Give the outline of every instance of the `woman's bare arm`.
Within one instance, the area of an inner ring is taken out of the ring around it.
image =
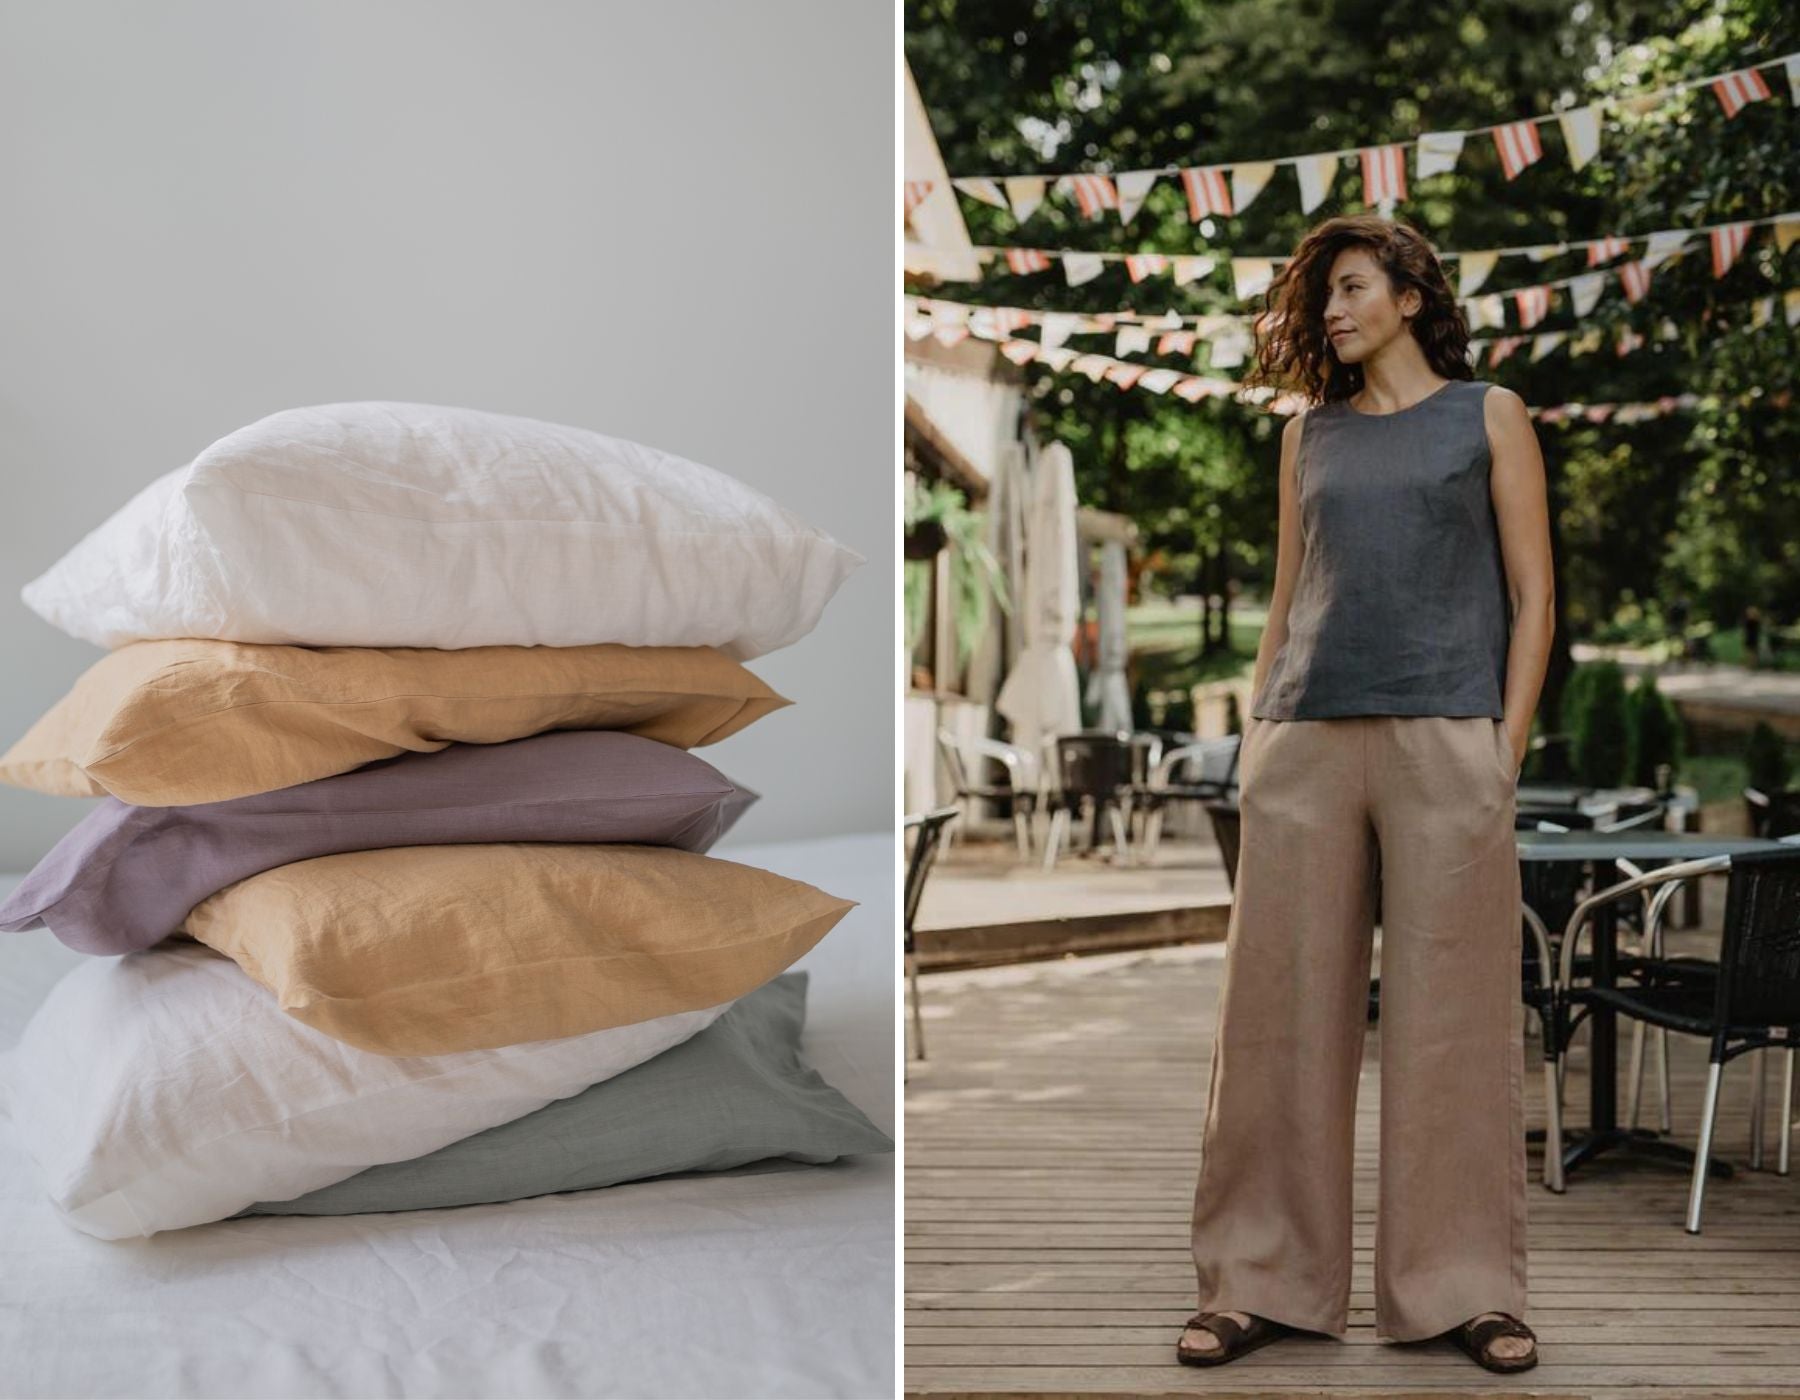
[[[1496,514],[1507,579],[1512,622],[1504,702],[1506,721],[1515,756],[1515,769],[1522,764],[1547,667],[1554,630],[1554,580],[1544,463],[1535,430],[1523,399],[1514,391],[1495,385],[1485,394],[1484,413],[1491,454],[1491,497]]]
[[[1252,697],[1259,694],[1274,657],[1287,638],[1289,609],[1304,551],[1295,481],[1297,457],[1306,415],[1302,413],[1290,419],[1283,428],[1278,483],[1279,508],[1277,564],[1266,624],[1261,636],[1253,673]]]

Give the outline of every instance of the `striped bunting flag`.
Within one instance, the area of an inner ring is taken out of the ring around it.
[[[1643,299],[1649,288],[1651,277],[1650,271],[1642,260],[1627,263],[1620,267],[1619,274],[1625,297],[1629,303],[1635,303]]]
[[[1642,335],[1629,326],[1621,326],[1617,346],[1617,355],[1621,357],[1642,347],[1646,341]]]
[[[1079,210],[1084,217],[1093,217],[1105,210],[1119,208],[1119,197],[1111,178],[1101,175],[1084,174],[1064,177],[1066,184],[1075,194]]]
[[[1496,127],[1492,134],[1499,153],[1506,179],[1512,180],[1524,169],[1543,157],[1543,148],[1536,122],[1532,120],[1523,120]]]
[[[1192,331],[1174,331],[1163,334],[1158,340],[1156,346],[1156,353],[1163,355],[1174,354],[1191,354],[1194,350],[1197,339],[1197,333]]]
[[[904,213],[908,216],[918,208],[934,187],[934,182],[927,180],[905,181],[904,186]]]
[[[1746,106],[1754,102],[1771,98],[1771,91],[1758,69],[1751,68],[1724,75],[1711,82],[1711,87],[1721,104],[1728,119],[1733,118]]]
[[[1230,215],[1234,213],[1230,189],[1224,167],[1189,168],[1181,171],[1181,180],[1187,199],[1191,221],[1196,223],[1210,214]]]
[[[1023,365],[1029,363],[1037,356],[1039,347],[1033,342],[1014,339],[1004,342],[1000,347],[1000,352],[1010,361],[1016,365]]]
[[[1499,364],[1520,348],[1525,342],[1525,336],[1506,336],[1497,338],[1492,342],[1489,354],[1489,362],[1490,366]]]
[[[1622,237],[1610,236],[1597,240],[1589,245],[1587,263],[1588,267],[1597,267],[1629,251],[1629,241]]]
[[[1360,151],[1363,183],[1364,203],[1371,205],[1391,204],[1406,199],[1405,148],[1404,144],[1393,144],[1388,146],[1365,148]]]
[[[1131,280],[1134,284],[1143,281],[1146,277],[1164,272],[1168,269],[1169,263],[1167,256],[1160,254],[1136,254],[1125,257],[1126,267]]]
[[[1034,249],[1010,248],[1006,250],[1005,259],[1009,270],[1016,274],[1028,274],[1049,271],[1052,264],[1050,256],[1044,251]]]
[[[1717,279],[1725,275],[1746,245],[1751,235],[1751,226],[1748,222],[1715,227],[1710,234],[1713,276]]]
[[[1515,294],[1520,327],[1524,329],[1530,329],[1542,321],[1549,309],[1552,289],[1546,285],[1519,289]]]

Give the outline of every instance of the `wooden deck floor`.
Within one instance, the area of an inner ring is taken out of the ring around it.
[[[1487,1374],[1443,1342],[1400,1347],[1373,1339],[1372,1264],[1378,1107],[1376,1027],[1369,1028],[1358,1111],[1351,1330],[1346,1340],[1289,1339],[1215,1371],[1176,1364],[1173,1343],[1195,1300],[1187,1234],[1222,949],[1215,944],[929,976],[923,979],[928,1061],[908,1060],[905,1129],[905,1389],[908,1394],[1574,1395],[1598,1397],[1800,1395],[1800,1141],[1792,1176],[1774,1173],[1779,1077],[1770,1063],[1765,1170],[1747,1170],[1750,1058],[1728,1066],[1715,1150],[1740,1168],[1734,1179],[1709,1183],[1702,1235],[1683,1232],[1687,1177],[1676,1167],[1609,1155],[1573,1174],[1565,1196],[1542,1188],[1539,1144],[1530,1145],[1530,1315],[1543,1360],[1533,1371],[1512,1378]],[[1706,1057],[1701,1041],[1673,1037],[1674,1137],[1694,1142]],[[1568,1072],[1569,1124],[1586,1122],[1586,1045],[1579,1041]],[[1542,1126],[1542,1082],[1534,1039],[1527,1051],[1527,1125]],[[1645,1121],[1656,1111],[1647,1075]]]

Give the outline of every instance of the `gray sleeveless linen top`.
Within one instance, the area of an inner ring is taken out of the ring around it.
[[[1289,611],[1289,630],[1251,707],[1252,716],[1279,720],[1364,715],[1504,716],[1503,695],[1511,625],[1508,589],[1490,490],[1490,456],[1483,411],[1487,382],[1452,380],[1410,407],[1385,415],[1362,414],[1341,400],[1312,409],[1305,418],[1295,472],[1305,552]]]

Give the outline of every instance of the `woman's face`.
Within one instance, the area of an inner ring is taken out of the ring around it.
[[[1324,328],[1336,359],[1343,363],[1361,363],[1375,356],[1399,335],[1410,334],[1406,318],[1417,313],[1422,299],[1416,289],[1409,288],[1397,301],[1389,277],[1368,249],[1354,246],[1337,254],[1329,273],[1328,298],[1324,313]]]

